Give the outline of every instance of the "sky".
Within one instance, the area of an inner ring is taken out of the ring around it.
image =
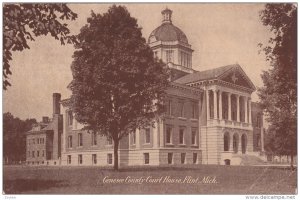
[[[266,44],[272,35],[268,27],[263,26],[259,17],[259,11],[264,8],[264,4],[260,3],[243,4],[239,3],[216,4],[202,3],[184,4],[180,3],[172,4],[161,3],[151,4],[142,3],[138,4],[130,3],[132,4],[121,4],[126,6],[132,17],[136,18],[139,26],[142,27],[143,36],[147,39],[152,31],[161,24],[162,18],[161,11],[167,7],[173,11],[172,20],[174,25],[180,28],[186,35],[194,51],[192,60],[194,69],[199,71],[236,63],[240,65],[252,81],[257,88],[263,85],[260,75],[262,71],[270,68],[270,64],[266,62],[264,54],[259,54],[259,43]],[[14,116],[22,119],[31,118],[35,118],[39,121],[45,116],[52,116],[52,93],[57,92],[62,94],[62,99],[70,98],[71,92],[66,86],[72,81],[72,75],[70,67],[74,50],[72,45],[61,46],[60,42],[49,36],[43,36],[35,39],[35,42],[29,42],[30,49],[19,52],[13,52],[13,60],[11,63],[12,76],[10,76],[10,81],[12,85],[7,91],[3,91],[3,112],[11,112]],[[92,10],[96,13],[102,13],[106,12],[111,4],[68,4],[71,9],[79,15],[76,21],[67,21],[72,34],[78,34],[81,27],[87,23],[86,21]],[[257,93],[252,93],[252,101],[258,101]]]

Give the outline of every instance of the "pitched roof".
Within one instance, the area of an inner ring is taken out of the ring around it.
[[[240,65],[236,64],[232,64],[234,65],[229,65],[216,68],[203,71],[200,71],[195,73],[189,74],[183,77],[176,80],[174,81],[177,83],[185,84],[197,81],[207,80],[214,79],[225,73],[227,71]]]

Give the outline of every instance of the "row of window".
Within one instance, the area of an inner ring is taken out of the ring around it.
[[[91,135],[91,145],[93,146],[97,145],[97,133],[95,132],[94,131]],[[83,145],[83,133],[78,133],[77,135],[78,139],[78,143],[77,145],[78,147],[82,147]],[[68,136],[68,145],[67,143],[68,148],[73,148],[73,136]],[[112,138],[108,138],[107,141],[107,145],[112,145]]]
[[[36,153],[35,155],[35,151],[30,152],[32,151],[28,151],[27,155],[28,153],[28,157],[32,157],[35,158],[35,156],[40,157],[44,157],[45,155],[45,151],[43,150],[42,150],[40,155],[40,151],[36,151]]]
[[[166,129],[166,144],[173,144],[173,136],[172,131],[173,133],[173,128],[171,126],[167,126]],[[179,144],[185,145],[186,143],[185,130],[187,129],[184,127],[180,127],[179,130]],[[196,128],[192,128],[191,133],[191,145],[197,145],[197,130]]]
[[[182,100],[179,100],[176,106],[178,110],[178,117],[188,117],[186,116],[185,115],[186,103]],[[173,103],[175,103],[175,102],[169,99],[166,103],[166,114],[170,116],[176,115],[175,114],[175,110],[171,109],[175,107],[173,107]],[[192,119],[196,119],[197,117],[197,109],[198,107],[196,102],[192,102],[191,105],[191,117]]]
[[[109,153],[108,155],[107,153],[107,164],[112,164],[113,162],[113,154]],[[77,163],[80,164],[78,165],[83,164],[83,158],[82,154],[79,154],[77,158]],[[92,164],[97,164],[97,154],[92,154]],[[72,157],[73,156],[69,155],[67,157],[67,164],[72,164]]]
[[[27,145],[28,143],[28,145],[35,144],[45,144],[45,138],[35,138],[31,139],[28,139]]]
[[[173,158],[174,154],[175,153],[168,153],[167,156],[167,160],[168,164],[174,164]],[[109,165],[113,164],[113,155],[112,153],[108,153],[107,156],[107,164]],[[144,164],[149,164],[150,162],[150,155],[149,153],[145,153],[143,154],[144,158]],[[180,153],[180,160],[181,164],[186,164],[186,153]],[[77,162],[79,165],[83,164],[83,155],[81,154],[80,153],[77,157]],[[193,153],[192,160],[193,158],[193,164],[197,164],[198,162],[198,155],[197,153]],[[97,164],[97,154],[92,154],[92,164]],[[67,164],[72,164],[72,157],[73,156],[69,155],[67,157]]]

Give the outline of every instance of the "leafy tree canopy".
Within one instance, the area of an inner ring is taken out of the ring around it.
[[[70,31],[67,26],[67,24],[60,22],[63,20],[74,20],[77,18],[77,14],[71,11],[66,4],[59,4],[55,3],[51,4],[44,4],[40,3],[36,4],[23,3],[19,4],[15,4],[5,3],[3,7],[3,88],[5,91],[9,85],[10,87],[9,76],[12,74],[9,63],[12,58],[12,51],[22,51],[29,48],[27,41],[34,41],[34,37],[50,34],[53,37],[58,40],[60,40],[61,44],[70,43],[76,42],[76,38],[70,35]]]
[[[297,8],[295,4],[266,4],[265,9],[259,14],[264,25],[269,27],[274,34],[274,38],[270,38],[268,46],[263,47],[267,60],[269,61],[272,67],[269,71],[264,71],[261,76],[264,84],[265,85],[258,90],[258,94],[261,100],[261,103],[265,109],[270,124],[269,133],[269,140],[274,144],[267,144],[276,155],[291,155],[292,157],[296,154],[297,146]]]
[[[104,15],[92,13],[87,20],[88,24],[84,26],[78,36],[79,44],[75,45],[74,60],[71,67],[73,75],[73,79],[69,86],[72,91],[71,102],[77,120],[85,125],[90,129],[94,130],[113,139],[114,143],[115,169],[118,168],[118,158],[117,152],[119,140],[137,128],[144,128],[152,124],[155,117],[163,111],[163,99],[168,82],[168,71],[166,65],[160,61],[154,59],[152,51],[142,36],[141,29],[138,25],[136,19],[132,17],[125,7],[113,5]]]
[[[8,112],[3,114],[3,154],[5,161],[16,161],[25,160],[26,146],[26,137],[25,133],[30,130],[31,130],[32,126],[32,125],[37,123],[36,119],[30,119],[22,120],[18,118],[13,116],[11,113]]]

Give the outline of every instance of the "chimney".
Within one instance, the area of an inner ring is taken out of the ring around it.
[[[59,93],[53,93],[53,114],[60,114],[60,106],[61,94]]]
[[[48,123],[49,121],[49,117],[45,116],[42,117],[42,122],[44,123]]]

